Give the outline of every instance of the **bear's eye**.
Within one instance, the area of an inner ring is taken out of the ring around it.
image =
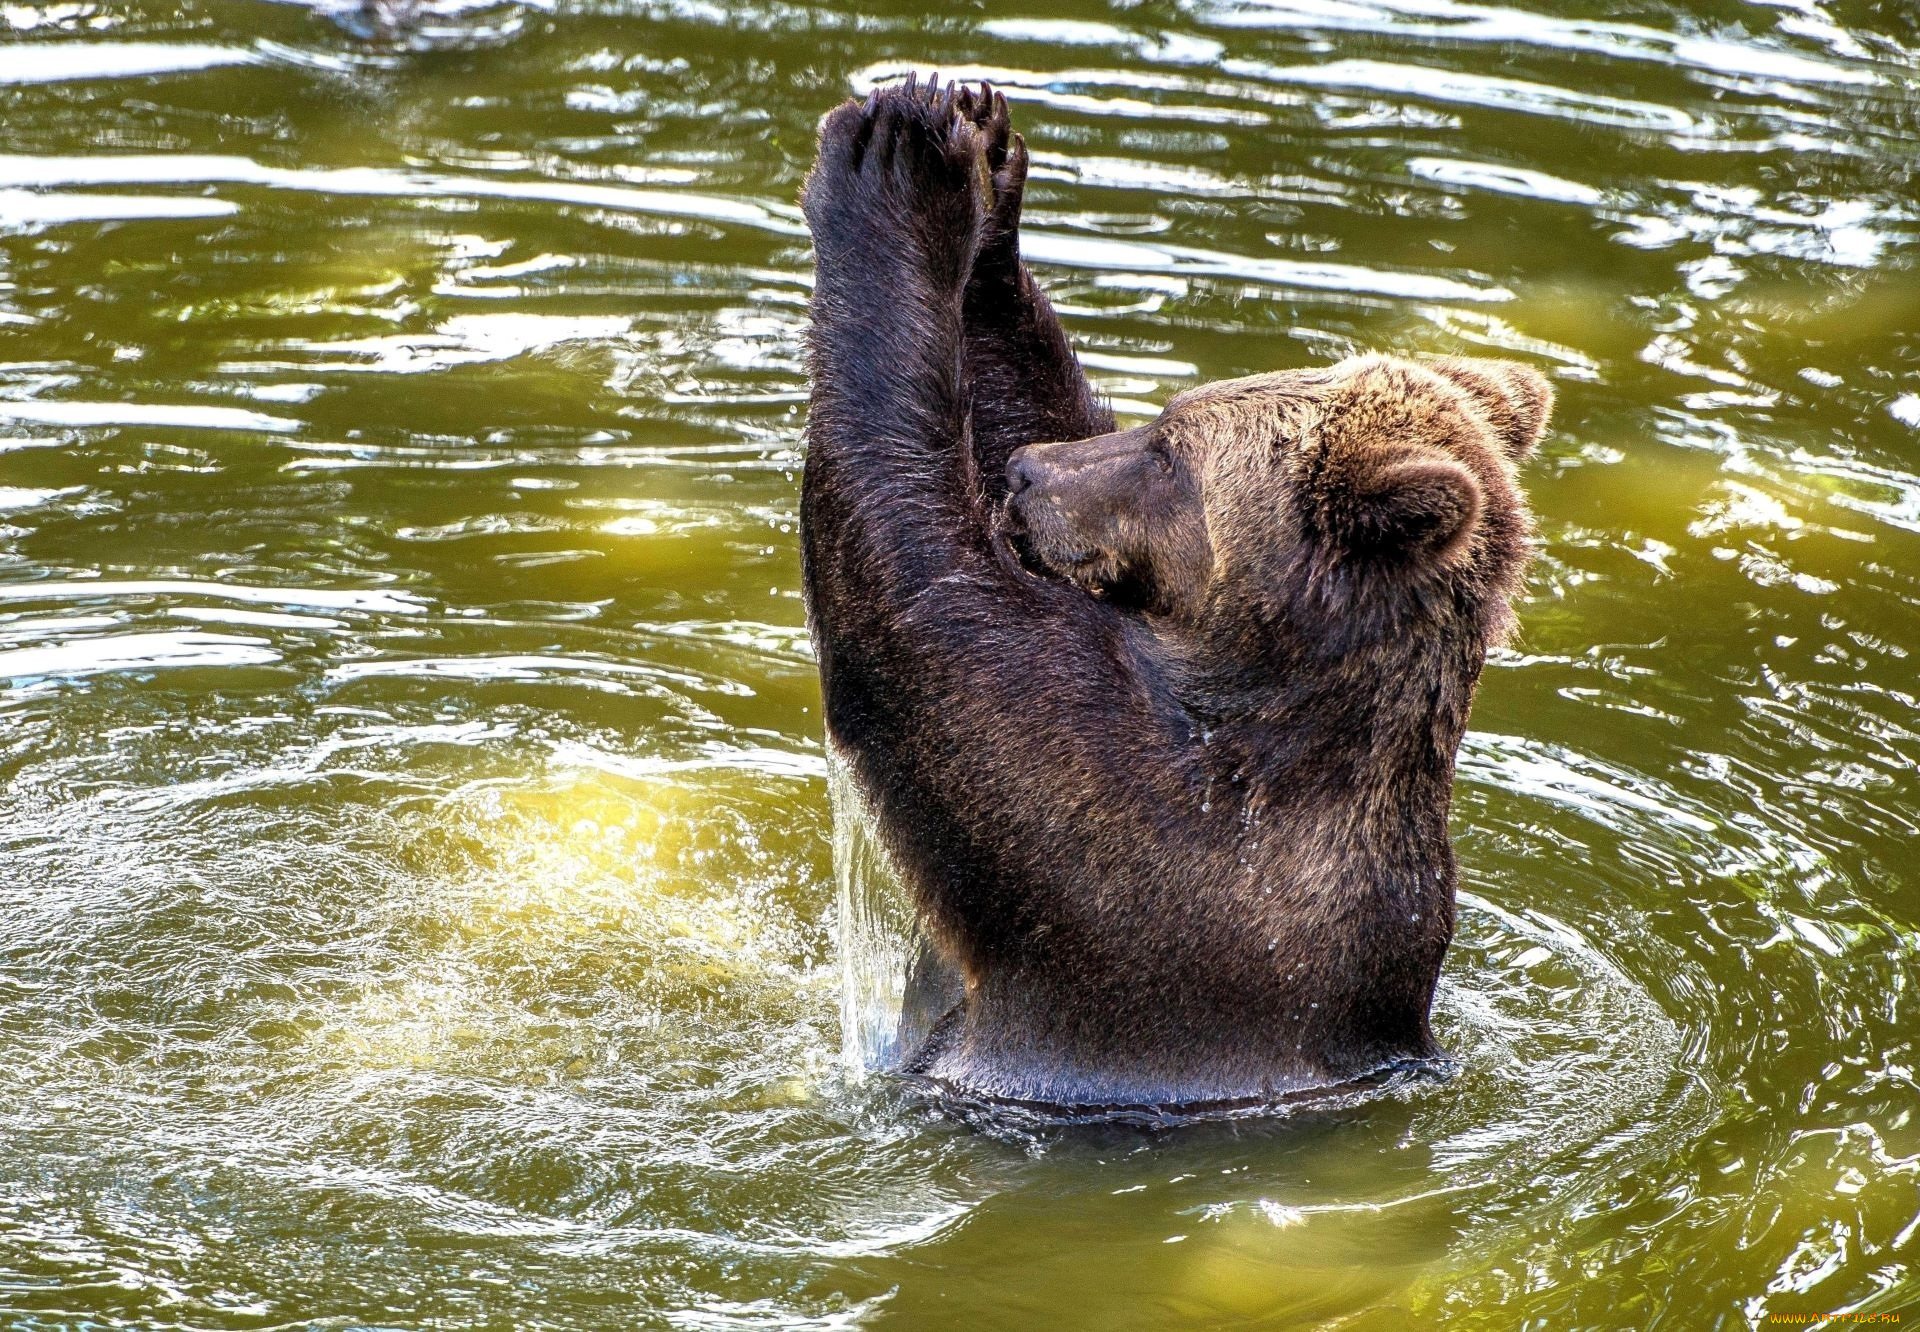
[[[1156,441],[1149,446],[1148,453],[1163,473],[1169,475],[1173,474],[1175,467],[1171,453],[1164,443]]]

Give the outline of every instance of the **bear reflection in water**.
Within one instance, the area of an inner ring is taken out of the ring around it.
[[[1178,394],[1154,422],[1121,432],[1089,388],[1059,322],[1019,256],[1018,222],[1028,157],[998,93],[909,81],[829,113],[803,197],[818,264],[811,333],[812,396],[802,515],[805,583],[831,741],[848,761],[928,932],[903,1015],[902,1068],[967,1096],[1065,1109],[1260,1105],[1436,1059],[1429,1007],[1453,929],[1456,871],[1447,829],[1454,761],[1487,649],[1505,635],[1528,551],[1529,516],[1513,470],[1541,438],[1552,394],[1537,372],[1505,361],[1368,358],[1209,385]]]

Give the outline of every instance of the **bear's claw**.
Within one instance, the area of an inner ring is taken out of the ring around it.
[[[1012,143],[1019,137],[1011,135],[1010,111],[1005,96],[993,88],[990,82],[983,81],[977,94],[969,86],[962,86],[955,99],[959,112],[971,121],[983,136],[988,164],[991,170],[997,174],[1009,159]]]

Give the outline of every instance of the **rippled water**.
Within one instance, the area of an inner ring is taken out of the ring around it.
[[[1531,0],[1535,9],[1434,0],[1228,0],[1053,6],[1027,17],[694,1],[333,7],[15,3],[0,10],[0,1318],[7,1326],[1095,1327],[1739,1327],[1773,1313],[1910,1310],[1920,1297],[1920,1130],[1916,1079],[1920,703],[1920,21],[1887,0]],[[929,66],[1006,87],[1034,151],[1030,248],[1123,415],[1197,380],[1320,362],[1359,347],[1514,355],[1551,373],[1562,395],[1557,429],[1528,477],[1543,535],[1521,640],[1490,669],[1462,764],[1456,824],[1466,890],[1439,1021],[1461,1067],[1452,1083],[1276,1123],[1096,1134],[957,1124],[843,1064],[829,797],[794,554],[808,250],[793,202],[817,114],[843,93]]]

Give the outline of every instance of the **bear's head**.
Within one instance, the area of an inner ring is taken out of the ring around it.
[[[1470,359],[1406,360],[1367,355],[1321,369],[1259,375],[1183,391],[1149,424],[1085,440],[1031,445],[1014,452],[1007,467],[1006,528],[1029,566],[1070,579],[1094,595],[1176,626],[1215,627],[1243,639],[1251,619],[1336,650],[1390,633],[1414,616],[1444,615],[1470,621],[1481,644],[1500,640],[1511,622],[1508,601],[1527,562],[1530,519],[1513,471],[1542,436],[1553,397],[1545,378],[1516,362]]]

